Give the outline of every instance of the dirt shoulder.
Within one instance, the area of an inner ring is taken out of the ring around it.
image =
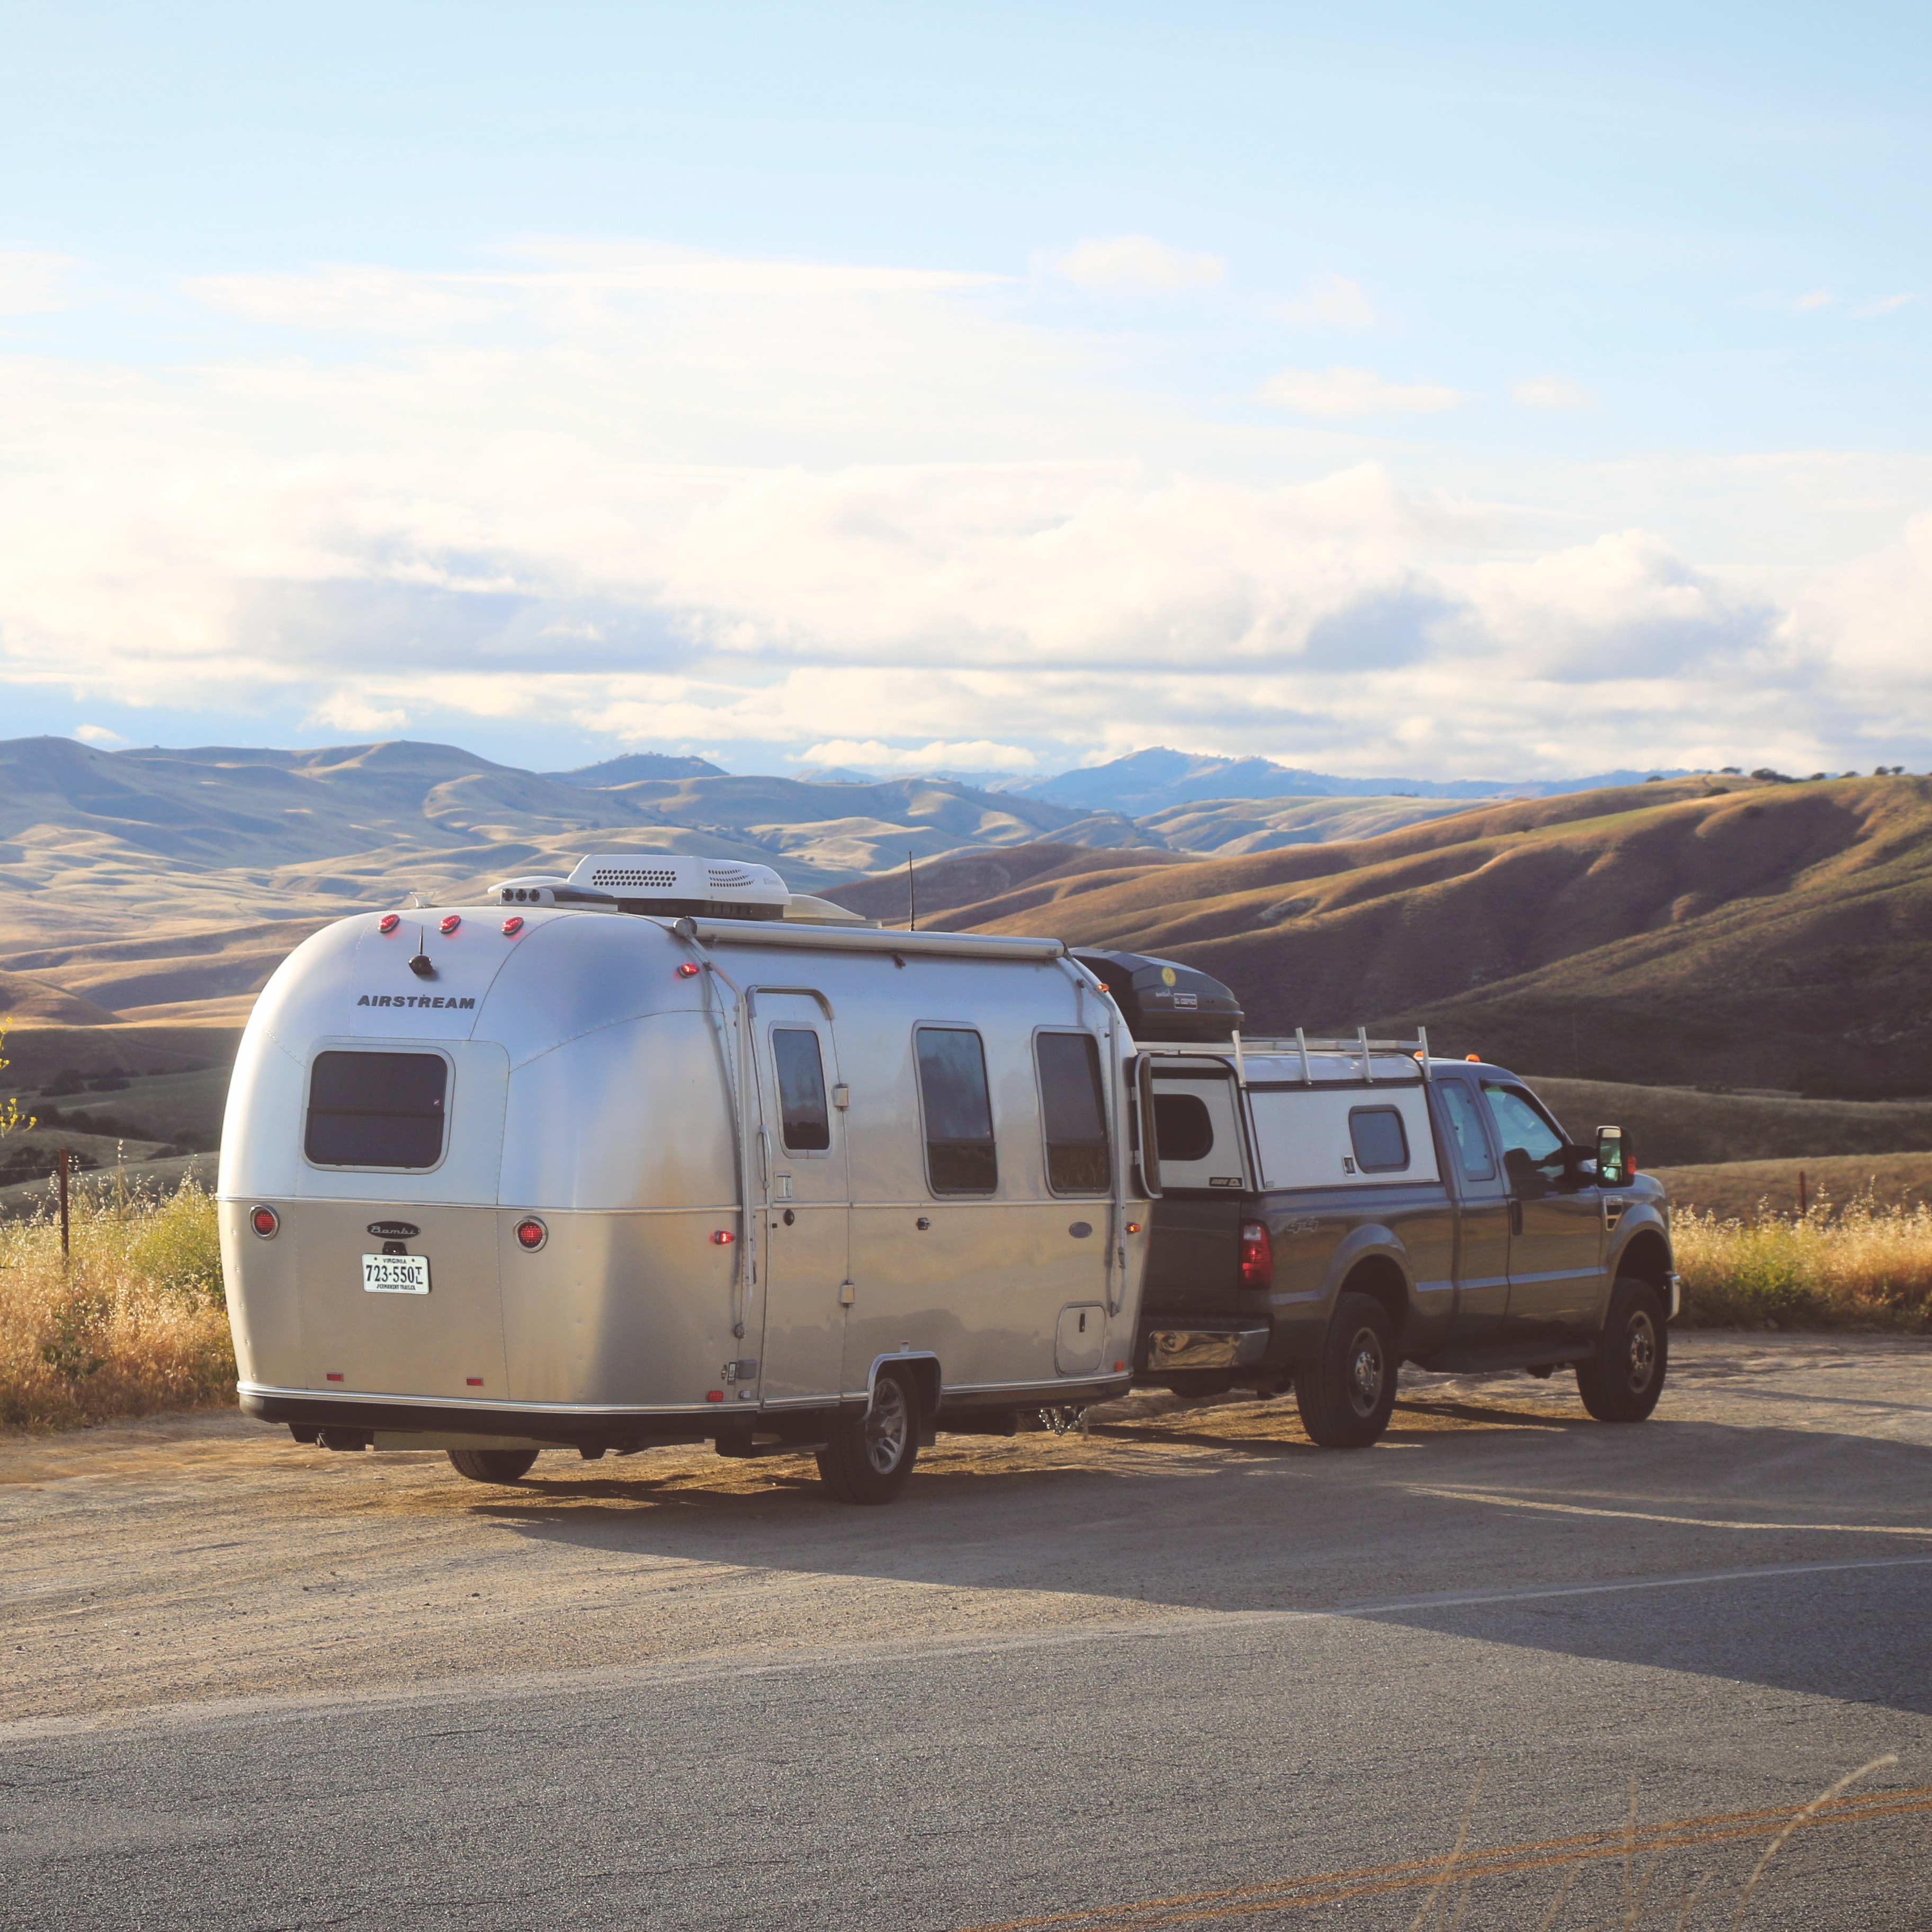
[[[1932,1556],[1932,1340],[1710,1333],[1676,1336],[1672,1382],[1657,1418],[1636,1429],[1588,1422],[1568,1378],[1406,1376],[1394,1427],[1375,1451],[1318,1451],[1300,1431],[1292,1400],[1186,1404],[1150,1396],[1095,1412],[1088,1436],[940,1439],[899,1504],[876,1510],[824,1501],[808,1458],[743,1464],[682,1448],[588,1463],[552,1454],[515,1488],[467,1484],[437,1454],[328,1454],[226,1411],[0,1442],[0,1520],[8,1554],[0,1654],[0,1723],[59,1725],[160,1705],[390,1695],[449,1680],[891,1642],[949,1641],[1087,1624],[1336,1605],[1507,1584],[1712,1570],[1754,1563]]]

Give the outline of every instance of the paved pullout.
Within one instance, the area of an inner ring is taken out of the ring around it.
[[[1586,1423],[1564,1380],[1414,1378],[1383,1447],[1352,1454],[1309,1448],[1287,1402],[1130,1403],[1084,1438],[944,1442],[894,1508],[858,1511],[823,1502],[801,1466],[668,1452],[592,1465],[550,1456],[515,1490],[466,1485],[439,1459],[326,1456],[221,1416],[0,1446],[7,1562],[0,1778],[8,1787],[0,1925],[20,1928],[846,1926],[1411,1924],[1463,1827],[1470,1924],[1535,1926],[1574,1878],[1558,1925],[1630,1922],[1670,1926],[1694,1885],[1690,1925],[1730,1924],[1742,1884],[1789,1813],[1868,1760],[1896,1754],[1826,1807],[1777,1854],[1750,1909],[1749,1925],[1915,1927],[1932,1922],[1932,1346],[1887,1340],[1680,1336],[1674,1382],[1655,1420],[1625,1430]],[[1432,1922],[1448,1925],[1463,1901],[1452,1870]]]

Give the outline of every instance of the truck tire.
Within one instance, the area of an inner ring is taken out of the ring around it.
[[[502,1484],[515,1484],[527,1474],[536,1462],[538,1452],[532,1450],[451,1450],[446,1452],[451,1463],[459,1474],[476,1482]]]
[[[1580,1396],[1587,1412],[1600,1422],[1639,1423],[1652,1414],[1660,1395],[1667,1371],[1668,1346],[1664,1306],[1654,1286],[1640,1279],[1623,1276],[1615,1284],[1607,1317],[1596,1354],[1575,1364]]]
[[[909,1478],[918,1454],[919,1417],[917,1395],[908,1380],[895,1370],[883,1370],[876,1378],[872,1402],[865,1408],[842,1409],[817,1461],[821,1478],[833,1498],[850,1504],[883,1504],[896,1499]]]
[[[1358,1448],[1371,1446],[1384,1432],[1393,1408],[1399,1365],[1395,1357],[1392,1326],[1382,1304],[1367,1294],[1345,1292],[1340,1297],[1318,1358],[1295,1371],[1292,1384],[1304,1426],[1312,1441],[1324,1447]]]

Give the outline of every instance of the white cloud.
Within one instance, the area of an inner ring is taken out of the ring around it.
[[[1510,391],[1514,400],[1524,407],[1554,412],[1580,412],[1593,410],[1600,406],[1600,399],[1593,391],[1570,378],[1556,374],[1546,374],[1516,382]]]
[[[1061,254],[1045,254],[1038,258],[1043,266],[1090,292],[1124,296],[1165,294],[1217,285],[1226,278],[1225,260],[1212,254],[1184,251],[1148,236],[1132,234],[1102,238],[1084,238]]]
[[[1836,298],[1828,289],[1820,288],[1808,292],[1796,298],[1791,305],[1799,312],[1814,311],[1834,305]]]
[[[1310,276],[1298,296],[1280,305],[1275,312],[1282,318],[1298,323],[1324,327],[1365,329],[1376,327],[1382,318],[1364,285],[1355,279],[1334,273]]]
[[[1039,759],[1026,748],[986,740],[947,742],[936,740],[919,748],[900,748],[878,740],[835,739],[814,746],[800,754],[803,762],[820,765],[838,765],[877,770],[928,772],[946,769],[1027,772],[1037,768]]]
[[[165,371],[0,355],[0,679],[137,705],[290,705],[344,734],[379,736],[428,717],[548,720],[643,744],[742,747],[886,769],[1000,769],[1165,741],[1358,771],[1531,774],[1653,760],[1733,763],[1745,747],[1812,770],[1862,732],[1891,732],[1894,762],[1932,742],[1932,525],[1853,569],[1793,576],[1749,594],[1647,527],[1659,472],[1636,464],[1622,486],[1643,511],[1591,520],[1565,502],[1522,513],[1425,487],[1379,460],[1342,414],[1449,408],[1457,392],[1353,370],[1284,373],[1277,400],[1318,422],[1227,425],[1136,388],[1115,344],[1028,320],[1020,291],[980,277],[703,260],[656,250],[530,249],[501,272],[470,278],[325,269],[314,278],[220,278],[224,359]],[[1876,472],[1780,458],[1792,506],[1859,495]],[[346,339],[329,358],[291,356],[284,329],[328,314]],[[1901,467],[1876,494],[1923,507],[1932,484]],[[1678,478],[1685,495],[1744,494],[1736,472]]]
[[[1869,319],[1894,313],[1918,302],[1921,298],[1916,292],[1901,292],[1870,302],[1852,310],[1853,316],[1861,319]]]
[[[82,724],[76,728],[72,735],[79,740],[92,746],[107,746],[126,742],[122,735],[107,728],[91,724]]]
[[[68,308],[74,299],[80,265],[71,258],[58,254],[0,250],[0,316],[51,313]]]
[[[1390,382],[1370,369],[1334,366],[1324,371],[1284,368],[1268,380],[1260,392],[1264,400],[1304,414],[1323,417],[1343,418],[1396,413],[1436,413],[1453,408],[1464,398],[1455,389],[1435,383],[1402,384]]]

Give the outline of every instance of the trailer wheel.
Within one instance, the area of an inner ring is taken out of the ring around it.
[[[1617,1281],[1610,1301],[1609,1315],[1595,1354],[1575,1364],[1580,1396],[1588,1414],[1601,1422],[1628,1423],[1644,1420],[1652,1413],[1660,1397],[1667,1371],[1668,1342],[1664,1306],[1653,1286],[1642,1280],[1627,1276]]]
[[[880,1504],[892,1502],[904,1487],[916,1460],[919,1436],[917,1396],[906,1379],[896,1370],[884,1370],[877,1376],[872,1402],[864,1409],[843,1409],[830,1432],[830,1440],[816,1456],[821,1478],[834,1498],[850,1504]]]
[[[532,1450],[452,1450],[446,1451],[452,1466],[464,1477],[477,1482],[503,1484],[515,1483],[526,1475],[535,1463],[538,1452]]]
[[[1383,1434],[1388,1424],[1395,1398],[1397,1368],[1391,1325],[1385,1310],[1375,1298],[1358,1292],[1340,1294],[1319,1355],[1314,1362],[1295,1371],[1292,1384],[1303,1424],[1312,1440],[1323,1447],[1355,1448],[1370,1446]]]

